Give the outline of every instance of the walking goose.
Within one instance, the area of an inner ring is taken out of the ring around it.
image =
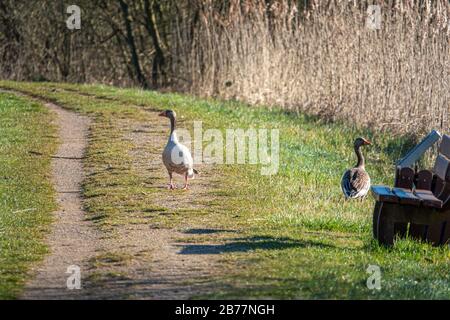
[[[343,176],[341,182],[341,187],[343,192],[346,199],[364,198],[367,194],[370,188],[371,182],[370,177],[365,169],[365,160],[363,155],[361,151],[361,146],[366,145],[372,144],[367,140],[363,138],[357,138],[354,143],[354,149],[358,160],[357,165],[353,168],[346,171]]]
[[[198,174],[197,170],[193,169],[193,160],[190,152],[188,148],[180,143],[179,142],[176,133],[176,113],[172,110],[165,110],[158,115],[160,116],[170,118],[170,136],[162,154],[162,160],[168,172],[170,180],[168,189],[172,190],[176,188],[173,182],[173,174],[174,172],[184,176],[185,180],[184,190],[188,190],[188,178],[194,179],[194,174]]]

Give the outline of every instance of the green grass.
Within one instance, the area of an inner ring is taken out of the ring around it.
[[[223,242],[217,245],[206,244],[208,237],[197,237],[185,246],[185,251],[200,245],[207,253],[209,249],[221,252],[221,260],[228,271],[216,280],[218,290],[206,298],[321,298],[332,299],[431,298],[448,299],[450,295],[450,255],[447,247],[438,248],[406,239],[398,241],[393,248],[381,248],[371,238],[371,217],[374,203],[372,199],[344,202],[340,189],[340,179],[343,171],[355,162],[352,145],[356,136],[365,136],[373,142],[373,146],[366,149],[367,167],[374,184],[393,184],[393,163],[412,145],[409,139],[380,132],[352,128],[342,123],[330,123],[301,114],[295,115],[265,107],[255,108],[241,103],[201,99],[184,95],[100,86],[42,83],[37,84],[0,82],[0,86],[14,88],[45,97],[74,110],[91,115],[94,121],[87,163],[93,174],[85,182],[87,208],[98,226],[114,234],[114,225],[143,222],[168,227],[183,228],[183,222],[228,230],[220,235]],[[149,174],[135,169],[126,154],[132,148],[123,137],[128,129],[122,126],[126,121],[145,123],[148,118],[146,110],[174,108],[181,119],[180,127],[192,128],[192,122],[202,120],[204,129],[246,128],[251,127],[278,128],[280,132],[280,169],[276,176],[262,176],[256,165],[221,165],[214,168],[219,185],[212,188],[207,210],[168,210],[148,201],[148,194],[158,196],[159,190],[148,188]],[[370,264],[380,266],[382,273],[382,290],[369,290],[366,285],[367,276],[366,269]]]
[[[50,156],[53,152],[56,144],[55,129],[51,122],[53,117],[42,105],[8,94],[0,93],[0,299],[16,298],[19,293],[25,279],[25,274],[29,267],[40,259],[47,250],[43,242],[43,237],[51,220],[50,212],[55,208],[54,195],[50,180]],[[34,155],[29,151],[42,153],[42,156]]]

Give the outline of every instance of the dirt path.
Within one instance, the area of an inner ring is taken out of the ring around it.
[[[56,123],[59,128],[60,147],[52,160],[52,175],[56,191],[59,208],[54,214],[55,220],[47,240],[49,252],[42,263],[31,270],[34,278],[26,285],[22,299],[183,299],[207,293],[217,289],[214,284],[214,276],[219,274],[220,238],[222,230],[204,229],[187,221],[182,228],[165,229],[155,225],[144,223],[131,223],[115,226],[114,235],[102,233],[92,222],[85,219],[86,214],[83,210],[80,186],[85,174],[82,163],[88,141],[89,119],[73,112],[68,111],[52,103],[44,104],[57,115]],[[159,190],[157,198],[150,199],[159,206],[172,210],[183,210],[202,209],[204,200],[208,200],[208,191],[214,186],[214,177],[209,166],[201,167],[202,177],[195,181],[191,191],[187,192],[171,192],[166,190],[167,174],[161,162],[161,152],[167,140],[168,124],[159,118],[157,112],[148,111],[149,118],[144,123],[123,119],[117,125],[126,130],[122,138],[131,142],[134,147],[130,153],[133,168],[143,174],[149,182],[150,187]],[[67,290],[68,266],[80,266],[82,290]],[[203,237],[201,244],[196,245],[195,237]],[[207,253],[200,250],[204,246],[208,248]],[[205,242],[204,238],[205,234],[211,239]]]
[[[218,273],[219,250],[213,250],[219,243],[214,237],[221,234],[222,230],[203,230],[202,226],[194,225],[190,221],[186,221],[181,228],[166,229],[152,224],[135,223],[115,226],[115,243],[109,242],[103,244],[105,251],[113,255],[126,252],[127,261],[103,264],[98,271],[103,274],[94,286],[102,286],[100,297],[110,299],[186,299],[218,289],[214,285],[214,278]],[[208,200],[208,191],[213,188],[213,177],[210,166],[201,166],[202,176],[193,181],[191,191],[170,191],[166,189],[168,177],[161,160],[161,152],[167,140],[168,123],[159,117],[157,112],[149,111],[145,122],[139,122],[122,119],[116,125],[125,129],[122,138],[133,145],[130,155],[133,169],[145,176],[150,188],[157,189],[158,193],[150,199],[154,203],[169,210],[184,210],[201,209],[205,206],[202,202]],[[206,252],[185,249],[192,247],[196,237],[204,237],[206,232],[212,240],[206,242],[202,241],[202,245],[213,248]],[[117,278],[111,281],[111,276]],[[178,183],[182,182],[180,177]]]
[[[85,290],[67,289],[67,279],[71,274],[67,273],[68,267],[74,265],[80,268],[81,278],[88,267],[87,261],[93,256],[98,248],[98,241],[99,236],[91,222],[85,220],[85,214],[82,208],[81,192],[80,188],[83,177],[82,161],[87,144],[87,138],[89,122],[88,118],[81,116],[50,103],[44,104],[57,115],[56,124],[59,129],[60,144],[56,153],[52,158],[52,176],[57,196],[58,209],[54,214],[54,221],[51,232],[47,239],[50,253],[46,256],[42,264],[31,271],[37,276],[27,284],[22,299],[81,299],[87,297],[88,292]]]

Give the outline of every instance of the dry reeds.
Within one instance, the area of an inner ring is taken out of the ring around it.
[[[117,1],[107,2],[77,1],[82,9],[82,30],[69,31],[65,25],[66,14],[64,3],[47,0],[32,2],[21,0],[6,0],[0,6],[0,78],[20,80],[42,80],[80,82],[99,82],[124,86],[139,85],[136,74],[140,67],[144,79],[155,88],[168,85],[172,89],[186,91],[201,95],[237,99],[255,104],[277,105],[292,111],[305,112],[333,120],[343,119],[352,124],[400,133],[421,133],[433,128],[449,132],[450,91],[449,86],[450,62],[449,41],[450,3],[446,0],[325,0],[151,0],[121,1],[128,4],[129,30],[125,28],[123,15]],[[378,5],[381,10],[381,29],[368,28],[368,5]],[[157,51],[151,37],[152,33],[158,39],[160,47]],[[158,52],[166,58],[158,67]]]
[[[255,104],[278,105],[290,110],[306,112],[332,119],[343,119],[358,126],[367,126],[399,133],[419,133],[434,128],[449,132],[450,91],[449,86],[450,57],[449,46],[449,20],[450,6],[448,1],[340,1],[309,1],[309,6],[299,6],[296,2],[285,0],[273,1],[249,0],[245,1],[233,0],[227,5],[219,6],[212,1],[202,1],[197,3],[195,16],[187,14],[176,20],[173,55],[180,58],[173,61],[172,70],[188,81],[179,81],[177,85],[196,94],[243,100]],[[381,9],[381,29],[368,28],[367,23],[369,3],[379,5]]]

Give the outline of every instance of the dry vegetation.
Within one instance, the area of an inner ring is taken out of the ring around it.
[[[42,80],[80,82],[99,82],[123,86],[138,85],[148,88],[166,87],[205,96],[215,96],[258,104],[277,105],[295,112],[301,111],[334,120],[342,119],[352,124],[409,134],[420,134],[432,128],[448,131],[450,101],[449,78],[450,62],[449,41],[450,3],[446,0],[327,1],[307,0],[204,0],[186,1],[138,0],[94,1],[80,0],[78,4],[82,9],[82,30],[72,32],[65,27],[66,14],[64,1],[39,0],[31,4],[23,0],[6,0],[0,4],[0,78],[20,80]],[[366,28],[367,10],[369,4],[381,5],[381,30]]]
[[[450,92],[449,87],[450,56],[448,39],[449,33],[448,23],[450,6],[447,1],[380,1],[382,17],[381,30],[374,30],[366,27],[367,7],[366,1],[320,1],[303,11],[290,1],[278,1],[266,7],[263,1],[247,1],[242,5],[236,0],[224,11],[219,11],[211,6],[204,6],[199,18],[198,30],[190,40],[190,32],[181,32],[178,55],[188,57],[174,68],[189,76],[190,90],[198,94],[215,95],[247,101],[253,103],[285,106],[287,110],[302,111],[334,119],[343,119],[355,124],[393,130],[400,133],[415,133],[433,128],[448,131],[449,125]],[[186,48],[185,43],[193,44]]]

